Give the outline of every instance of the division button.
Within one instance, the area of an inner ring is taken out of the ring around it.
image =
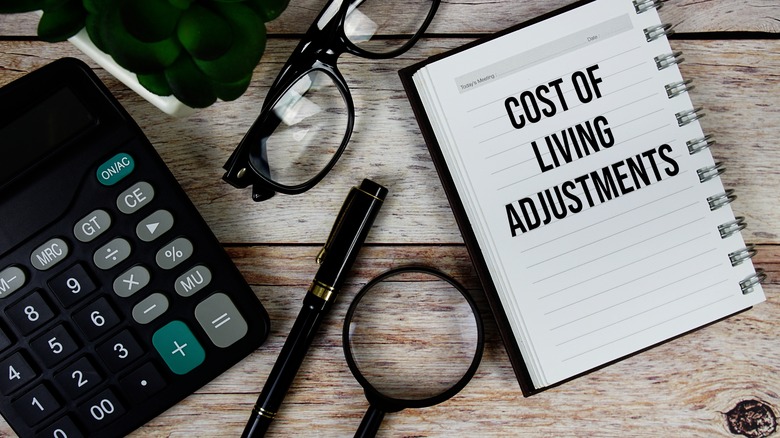
[[[152,338],[153,345],[173,373],[181,375],[186,374],[204,362],[205,358],[205,351],[185,323],[178,321],[172,321],[155,332]]]
[[[26,277],[24,272],[18,267],[14,266],[10,266],[0,271],[0,298],[5,298],[22,287],[26,282]]]
[[[112,268],[129,257],[131,253],[131,247],[129,242],[122,238],[116,238],[98,249],[93,256],[93,261],[96,266],[104,271]]]
[[[146,286],[150,281],[151,277],[149,271],[144,266],[138,265],[131,268],[118,276],[113,283],[113,290],[118,296],[126,298],[131,296]]]
[[[132,311],[133,319],[140,324],[147,324],[163,314],[168,308],[169,302],[166,296],[160,293],[153,293],[135,305]]]
[[[195,314],[196,318],[213,343],[218,347],[225,348],[231,345],[245,336],[248,330],[247,324],[237,309],[228,296],[222,293],[215,293],[198,304],[195,309]]]
[[[48,241],[34,250],[30,257],[30,262],[37,270],[44,271],[51,268],[66,258],[69,252],[68,246],[61,238],[55,238]]]
[[[154,191],[151,185],[147,182],[141,181],[132,186],[120,194],[117,199],[117,207],[122,213],[131,214],[139,210],[150,202],[154,197]]]
[[[180,296],[187,297],[191,296],[205,287],[209,284],[212,278],[212,274],[208,268],[202,265],[197,265],[177,278],[174,286],[176,291]]]
[[[77,222],[73,230],[74,236],[81,242],[90,242],[102,234],[110,228],[111,224],[111,217],[105,210],[95,210]]]
[[[172,214],[165,210],[158,210],[140,222],[136,228],[136,233],[139,238],[140,239],[146,242],[150,242],[156,239],[163,234],[168,231],[173,227],[174,221]]]
[[[172,269],[191,256],[194,250],[191,242],[185,238],[177,238],[159,250],[156,255],[156,261],[159,267],[166,270]]]

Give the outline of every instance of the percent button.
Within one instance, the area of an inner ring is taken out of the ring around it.
[[[172,269],[191,256],[193,252],[193,245],[187,238],[178,238],[163,247],[156,253],[156,263],[160,268],[168,270]]]

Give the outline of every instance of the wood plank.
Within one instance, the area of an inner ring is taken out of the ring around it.
[[[731,0],[712,0],[704,2],[697,0],[677,0],[666,3],[660,13],[665,22],[677,24],[676,31],[682,33],[728,31],[746,31],[780,33],[780,5],[774,0],[758,0],[750,2],[735,2]],[[526,0],[521,2],[511,1],[499,1],[442,2],[436,16],[428,31],[436,34],[480,33],[492,33],[572,3],[572,0]],[[272,34],[301,34],[305,32],[325,4],[324,0],[294,0],[278,19],[267,24],[268,32]],[[0,16],[0,36],[36,36],[38,17],[32,13]],[[403,9],[388,1],[384,2],[391,16],[398,16]]]
[[[271,432],[280,436],[352,436],[366,407],[361,390],[345,364],[341,343],[341,331],[346,309],[359,288],[371,278],[392,267],[414,263],[436,266],[462,282],[476,299],[486,325],[486,350],[478,374],[460,394],[440,406],[388,414],[379,436],[487,436],[729,436],[724,415],[742,400],[760,400],[774,407],[780,406],[780,339],[776,335],[776,316],[780,310],[780,247],[762,245],[756,263],[769,271],[770,281],[765,287],[768,301],[744,313],[535,396],[523,399],[463,246],[369,246],[364,248],[349,280],[325,322],[286,399]],[[133,436],[238,436],[300,307],[304,291],[317,267],[313,260],[318,247],[251,246],[229,248],[229,252],[271,315],[273,329],[267,342],[258,351],[184,401],[137,431]],[[13,436],[6,423],[0,420],[0,436]]]
[[[349,188],[365,177],[372,177],[390,188],[390,196],[369,237],[370,242],[399,243],[458,243],[462,240],[397,75],[398,69],[470,40],[426,39],[401,58],[377,62],[346,55],[339,66],[350,85],[357,111],[356,129],[345,155],[321,184],[302,196],[279,196],[257,205],[249,200],[248,190],[240,191],[220,182],[222,164],[255,118],[267,89],[296,42],[292,40],[274,40],[267,56],[256,69],[255,78],[248,92],[237,101],[215,105],[187,119],[168,118],[100,70],[100,75],[147,134],[223,243],[322,243]],[[673,48],[685,51],[686,62],[682,64],[683,75],[697,83],[691,99],[707,110],[702,127],[718,139],[713,154],[730,169],[723,177],[725,185],[737,189],[740,198],[733,204],[736,214],[748,217],[749,227],[744,233],[746,240],[756,243],[779,243],[780,218],[774,210],[775,188],[780,186],[780,108],[775,105],[780,84],[780,41],[739,40],[735,41],[673,41]],[[0,42],[0,85],[61,56],[83,56],[67,43],[57,45],[23,42]]]

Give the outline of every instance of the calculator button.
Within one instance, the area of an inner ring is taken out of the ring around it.
[[[106,389],[88,401],[77,408],[82,421],[90,431],[96,431],[106,426],[115,420],[119,418],[125,413],[125,409],[115,394],[110,389]]]
[[[55,365],[74,353],[78,350],[78,345],[64,326],[58,325],[39,338],[35,340],[31,343],[31,348],[42,360],[46,366],[51,367]]]
[[[110,228],[112,222],[110,216],[106,211],[98,209],[92,212],[77,222],[73,230],[74,236],[81,242],[87,243],[93,240],[102,234]]]
[[[156,255],[156,261],[159,267],[168,270],[172,269],[190,257],[193,253],[193,245],[187,238],[177,238],[159,250]]]
[[[118,276],[113,283],[113,289],[116,294],[117,295],[124,298],[131,296],[149,284],[151,277],[149,272],[145,267],[138,265],[131,268]]]
[[[122,238],[116,238],[96,250],[93,256],[93,263],[99,268],[103,270],[109,270],[129,257],[131,253],[131,247],[129,242]]]
[[[197,265],[177,278],[175,282],[175,289],[178,294],[184,297],[188,297],[191,296],[205,287],[209,284],[212,278],[210,270],[206,267],[202,265]]]
[[[166,296],[160,293],[153,293],[135,305],[132,311],[133,319],[140,324],[147,324],[163,314],[168,308],[169,302]]]
[[[103,186],[113,186],[131,173],[134,169],[135,163],[132,157],[126,153],[119,153],[99,166],[96,172],[97,179]]]
[[[11,321],[16,325],[23,334],[28,334],[40,327],[54,317],[54,312],[44,300],[40,294],[36,291],[9,308],[6,312]]]
[[[150,184],[142,181],[135,184],[120,194],[117,199],[117,207],[122,213],[131,214],[139,210],[150,202],[154,197],[154,190]]]
[[[37,248],[33,251],[30,257],[30,262],[37,270],[44,271],[51,268],[66,258],[69,252],[69,248],[65,241],[59,238],[53,238]]]
[[[248,330],[247,324],[233,303],[228,296],[222,293],[217,293],[207,298],[197,305],[195,309],[195,316],[201,326],[215,345],[222,348],[226,348],[245,336]]]
[[[90,390],[100,384],[103,380],[101,376],[90,361],[85,357],[82,358],[70,365],[54,376],[54,380],[69,398],[75,399],[85,394]]]
[[[5,298],[22,287],[26,282],[26,277],[24,271],[15,266],[10,266],[0,271],[0,298]]]
[[[49,287],[65,307],[69,307],[82,299],[92,292],[98,289],[92,279],[84,267],[80,264],[76,264],[62,273],[52,279],[48,283]]]
[[[205,359],[205,352],[200,344],[185,323],[178,321],[172,321],[155,332],[152,338],[153,344],[155,348],[172,372],[176,374],[182,375],[186,374],[201,364]]]
[[[108,331],[120,322],[119,318],[105,298],[101,298],[74,314],[73,319],[88,339],[92,340],[97,338]]]
[[[136,228],[136,233],[138,238],[146,242],[151,242],[169,230],[173,227],[174,221],[172,214],[165,210],[158,210],[140,222]]]
[[[120,384],[124,393],[132,402],[137,403],[143,402],[156,393],[163,389],[166,385],[163,378],[155,366],[151,363],[147,363],[120,380]]]
[[[19,399],[12,403],[14,409],[25,422],[29,426],[33,426],[51,415],[60,408],[60,404],[54,396],[45,385],[40,384],[20,397]]]
[[[77,427],[70,417],[65,416],[54,423],[37,434],[36,433],[36,438],[82,438],[85,436],[81,430]]]
[[[35,379],[37,375],[27,361],[19,351],[0,363],[0,393],[7,395]]]
[[[97,353],[110,370],[114,372],[119,371],[143,355],[143,351],[133,335],[129,331],[124,330],[106,342],[96,348]]]

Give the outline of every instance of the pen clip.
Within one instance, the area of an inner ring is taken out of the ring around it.
[[[348,194],[338,214],[328,237],[323,247],[317,255],[316,260],[317,264],[322,264],[333,241],[333,239],[336,233],[341,227],[341,223],[355,195],[356,188],[354,186]]]

